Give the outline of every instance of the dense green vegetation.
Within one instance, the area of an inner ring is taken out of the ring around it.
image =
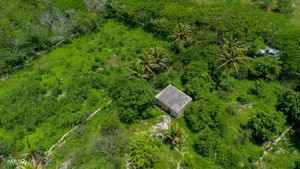
[[[0,168],[11,168],[24,165],[8,163],[10,159],[26,159],[30,167],[56,168],[67,162],[70,168],[170,168],[294,168],[299,168],[300,106],[300,37],[299,26],[289,21],[293,14],[292,1],[230,1],[208,1],[164,0],[154,2],[150,0],[117,0],[113,1],[91,0],[84,1],[72,0],[56,0],[49,3],[43,1],[17,2],[0,2],[2,15],[0,27],[0,74],[12,73],[10,77],[0,83]],[[171,83],[194,99],[181,118],[172,118],[167,131],[156,131],[154,127],[166,113],[155,105],[155,94]],[[65,139],[63,144],[55,148],[52,155],[44,154],[66,132],[75,126],[79,127]],[[260,53],[260,50],[269,47],[280,51],[280,57]],[[278,138],[284,131],[288,131],[279,142],[269,150],[267,145]],[[89,122],[83,121],[98,108],[103,108]],[[15,67],[29,62],[29,66],[15,72]],[[260,160],[265,150],[269,152]],[[50,53],[36,57],[46,51]]]
[[[103,18],[96,15],[101,12],[101,9],[88,9],[83,1],[79,0],[65,0],[43,1],[29,1],[24,2],[20,0],[16,1],[10,2],[1,1],[0,5],[1,9],[0,30],[1,30],[0,41],[1,45],[0,50],[0,76],[10,73],[20,66],[29,64],[31,60],[59,45],[63,43],[67,43],[70,36],[76,36],[95,30],[99,24],[101,24]]]

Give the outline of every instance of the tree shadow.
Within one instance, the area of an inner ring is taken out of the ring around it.
[[[290,134],[290,138],[292,145],[292,146],[296,148],[296,150],[300,151],[300,129],[294,131]]]
[[[258,139],[254,137],[253,136],[251,131],[247,125],[240,125],[241,129],[241,131],[240,131],[244,137],[249,139],[249,141],[250,141],[255,145],[260,147],[264,145],[264,142],[263,142]]]

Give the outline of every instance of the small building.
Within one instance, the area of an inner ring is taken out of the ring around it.
[[[186,107],[192,100],[192,98],[173,86],[172,85],[168,85],[165,89],[163,89],[160,93],[155,96],[157,103],[160,107],[171,114],[172,116],[177,117],[181,116],[183,114]]]

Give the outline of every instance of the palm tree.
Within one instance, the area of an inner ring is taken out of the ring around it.
[[[172,35],[171,34],[171,39],[172,39],[175,46],[179,51],[184,49],[186,47],[192,44],[193,40],[192,35],[192,30],[191,26],[180,23],[176,26]]]
[[[154,66],[153,68],[161,69],[166,68],[167,68],[167,62],[168,64],[171,60],[166,53],[165,49],[164,48],[154,47],[155,48],[150,48],[148,52],[146,54],[147,56],[148,54],[151,59],[152,57],[154,62]]]
[[[141,64],[134,63],[129,66],[131,67],[128,67],[128,68],[130,72],[131,73],[127,75],[130,79],[135,77],[139,78],[143,78],[147,79],[151,77],[151,73],[150,75]]]
[[[176,123],[173,123],[172,125],[171,123],[170,130],[167,131],[166,136],[168,140],[170,140],[172,145],[175,146],[183,144],[185,140],[185,134],[183,129],[179,127],[180,126]]]
[[[155,58],[153,56],[146,53],[142,55],[138,58],[137,63],[138,64],[142,65],[145,69],[146,70],[153,76],[155,75],[154,71],[152,70],[156,67],[155,62]]]
[[[229,72],[229,71],[232,67],[238,76],[239,69],[239,65],[241,65],[245,63],[246,56],[245,55],[246,48],[236,42],[228,42],[226,39],[225,42],[222,47],[222,52],[220,57],[218,60],[219,63],[220,61],[220,66],[216,69],[223,69],[223,74],[227,75],[226,76],[226,80],[228,78]]]
[[[39,163],[35,163],[27,161],[20,163],[17,167],[17,169],[43,169],[45,168],[43,164]]]
[[[137,59],[136,63],[132,64],[128,69],[130,70],[130,74],[127,76],[130,78],[136,77],[140,78],[144,78],[146,79],[152,77],[150,76],[155,76],[155,72],[167,67],[167,63],[169,63],[171,59],[168,56],[164,48],[156,47],[152,48],[150,48],[149,51],[148,51],[143,54]]]
[[[28,160],[22,163],[21,162],[17,168],[18,169],[44,169],[45,167],[44,168],[45,162],[44,155],[41,153],[35,150],[31,150],[26,154],[25,155],[25,156]]]

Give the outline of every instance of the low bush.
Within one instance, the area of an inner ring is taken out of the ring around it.
[[[221,104],[218,99],[217,99],[210,95],[208,99],[206,100],[196,101],[191,104],[187,109],[184,116],[186,124],[190,128],[192,132],[196,133],[204,129],[210,129],[217,132],[217,133],[221,133],[223,129],[224,125],[222,119],[222,115],[224,111]]]
[[[152,168],[157,160],[159,159],[159,152],[160,154],[159,147],[159,140],[149,136],[140,136],[133,140],[132,142],[129,149],[129,159],[131,163],[132,167],[137,168]]]
[[[199,77],[191,79],[186,83],[184,87],[185,87],[186,93],[195,99],[197,99],[206,98],[208,93],[212,92],[212,91],[215,87],[215,83],[212,79],[208,73],[203,73],[199,75]]]
[[[200,132],[195,138],[193,142],[193,147],[195,151],[199,154],[204,157],[214,157],[215,154],[220,148],[223,143],[223,141],[221,137],[215,132],[208,129]]]
[[[293,123],[297,125],[300,125],[300,93],[293,90],[288,90],[281,98],[279,106],[278,104],[278,109],[283,112],[288,116],[288,120]]]
[[[203,73],[207,73],[208,71],[208,64],[204,62],[198,61],[196,62],[192,62],[185,67],[184,68],[184,72],[181,77],[181,80],[183,84],[185,84],[190,80],[194,78],[200,78]],[[207,74],[203,75],[206,76],[206,75]]]
[[[239,95],[236,99],[239,103],[243,105],[246,104],[250,103],[251,101],[250,96],[247,94],[243,94]]]
[[[257,78],[259,78],[269,80],[276,80],[279,76],[281,72],[281,63],[282,63],[279,59],[275,58],[272,58],[268,56],[264,56],[266,57],[258,57],[251,60],[249,68],[250,76]]]
[[[271,140],[276,136],[280,134],[283,130],[286,122],[285,117],[282,112],[279,112],[271,110],[263,110],[265,111],[260,110],[256,110],[256,114],[255,115],[248,123],[248,127],[252,130],[252,134],[254,139],[260,142],[270,141]]]
[[[109,92],[110,90],[110,95],[112,98],[120,108],[120,120],[127,123],[131,123],[139,119],[142,119],[149,118],[149,113],[147,113],[147,109],[148,109],[154,106],[155,102],[154,92],[150,85],[144,80],[142,79],[130,79],[122,78],[120,79],[115,81],[115,83],[110,87]]]

